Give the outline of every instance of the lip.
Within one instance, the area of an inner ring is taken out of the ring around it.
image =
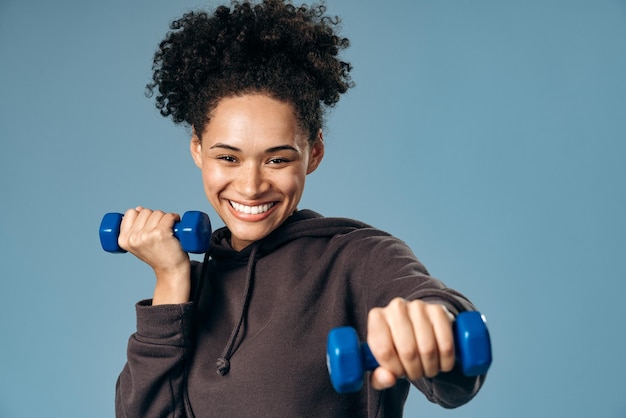
[[[226,198],[225,202],[228,207],[230,212],[235,218],[249,222],[257,222],[265,219],[271,215],[276,209],[279,203],[275,201],[271,202],[266,202],[254,204],[246,204],[232,200]],[[235,209],[234,205],[243,206],[248,208],[252,208],[249,214],[247,210],[245,211]],[[267,205],[271,206],[266,210],[259,213],[257,208],[262,207]]]

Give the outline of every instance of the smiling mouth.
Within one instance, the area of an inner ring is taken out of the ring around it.
[[[274,206],[274,202],[270,203],[253,206],[249,206],[238,203],[233,201],[229,201],[230,205],[238,212],[245,214],[261,214],[266,212]]]

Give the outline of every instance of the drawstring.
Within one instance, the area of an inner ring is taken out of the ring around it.
[[[256,260],[256,254],[259,246],[255,244],[251,251],[247,267],[246,280],[242,302],[242,307],[239,319],[229,338],[229,341],[222,354],[217,360],[216,364],[218,373],[222,376],[226,375],[229,371],[230,367],[230,359],[233,353],[233,348],[241,328],[248,309],[254,273],[254,269]]]

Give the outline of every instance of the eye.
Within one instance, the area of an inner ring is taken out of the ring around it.
[[[220,155],[216,156],[216,159],[232,163],[237,162],[237,160],[234,156],[230,155]]]
[[[276,157],[268,160],[268,164],[284,164],[289,162],[291,161],[287,159],[282,157]]]

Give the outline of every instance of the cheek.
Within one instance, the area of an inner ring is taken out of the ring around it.
[[[221,189],[225,186],[226,182],[227,182],[224,175],[221,171],[216,169],[210,165],[204,164],[202,171],[202,178],[204,187],[207,197],[211,198],[211,194],[217,193]]]
[[[298,199],[303,193],[306,175],[305,176],[304,172],[299,170],[281,178],[280,181],[280,186],[284,193]]]

